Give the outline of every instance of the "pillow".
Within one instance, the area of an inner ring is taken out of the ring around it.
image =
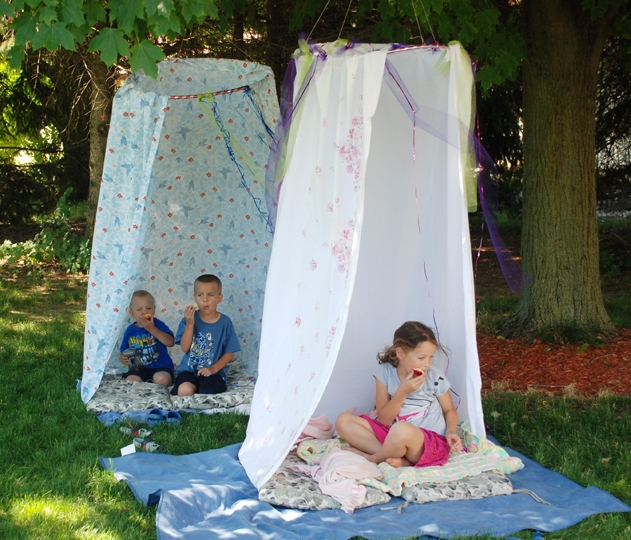
[[[172,407],[177,410],[192,409],[196,410],[219,409],[224,409],[234,407],[246,403],[251,403],[253,395],[253,385],[249,387],[242,388],[238,387],[228,387],[228,391],[218,394],[195,394],[191,396],[171,396]]]
[[[418,484],[404,488],[401,495],[406,501],[421,503],[450,500],[477,499],[499,495],[508,495],[514,492],[511,481],[501,472],[491,470],[472,476],[444,483],[426,483]]]
[[[290,453],[275,473],[259,490],[259,500],[273,505],[304,510],[318,510],[341,509],[341,504],[331,497],[322,493],[317,482],[310,475],[291,469],[292,465],[305,464],[291,451]],[[367,486],[365,501],[357,508],[362,508],[389,502],[391,497],[378,489]]]
[[[117,378],[113,380],[104,379],[100,387],[86,406],[88,411],[98,414],[109,412],[124,413],[130,411],[158,409],[169,410],[173,408],[168,388],[163,386],[152,383],[129,381],[125,379]]]

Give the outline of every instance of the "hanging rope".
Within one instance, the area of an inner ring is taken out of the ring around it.
[[[330,0],[327,0],[327,1],[323,9],[318,18],[314,24],[314,25],[308,36],[306,41],[308,42],[315,28],[319,22],[324,12],[327,8],[330,2]]]
[[[423,43],[425,42],[423,35],[420,25],[420,24],[416,10],[414,0],[412,0],[412,5],[416,21],[418,29],[419,29],[420,36]]]
[[[426,8],[425,8],[423,0],[420,0],[428,25],[431,32],[432,37],[434,41],[436,41],[436,37],[434,33],[433,29],[429,20],[428,14]]]
[[[342,22],[338,36],[338,40],[340,39],[343,28],[349,12],[351,6],[352,0],[349,0],[349,2],[345,16]]]

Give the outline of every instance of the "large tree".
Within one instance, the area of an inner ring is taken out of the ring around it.
[[[517,310],[511,322],[514,328],[534,334],[566,335],[567,331],[578,330],[594,337],[613,335],[613,326],[603,305],[599,269],[598,231],[596,209],[596,154],[595,150],[596,106],[599,60],[616,12],[616,2],[599,2],[586,9],[587,2],[572,2],[568,0],[524,0],[522,7],[523,26],[527,55],[523,65],[524,117],[524,164],[522,258],[524,271],[524,287]]]
[[[523,91],[523,218],[522,241],[523,286],[518,306],[506,329],[514,335],[555,338],[611,338],[615,331],[603,304],[600,279],[596,203],[596,176],[595,143],[597,85],[600,56],[608,37],[621,36],[628,42],[631,26],[625,22],[631,13],[631,3],[627,0],[411,0],[398,0],[398,11],[392,12],[392,3],[385,7],[393,20],[401,21],[401,14],[414,21],[420,14],[420,25],[441,40],[459,38],[479,62],[478,78],[485,89],[515,76],[521,64]]]

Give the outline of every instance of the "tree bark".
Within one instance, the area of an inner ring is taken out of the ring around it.
[[[234,15],[234,28],[233,32],[234,50],[234,58],[239,59],[246,59],[244,36],[244,31],[245,15],[242,13],[238,13]]]
[[[522,259],[524,274],[524,286],[517,309],[507,326],[508,333],[529,338],[537,336],[549,339],[609,339],[616,333],[604,306],[601,289],[596,204],[595,119],[599,60],[613,12],[593,21],[581,7],[581,3],[568,0],[523,0],[522,5],[527,57],[523,65],[523,109],[524,157]]]
[[[90,179],[86,216],[86,237],[91,238],[94,231],[94,224],[100,189],[110,120],[113,95],[113,89],[110,83],[109,72],[106,66],[95,53],[89,53],[86,59],[91,81],[91,107],[89,127],[90,149],[89,163]]]

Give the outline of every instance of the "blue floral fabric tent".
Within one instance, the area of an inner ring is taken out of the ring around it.
[[[243,61],[207,59],[176,59],[160,63],[157,80],[140,73],[130,77],[115,96],[95,227],[88,291],[81,398],[87,402],[98,388],[104,372],[123,371],[118,358],[118,347],[125,328],[131,321],[127,310],[133,291],[146,288],[156,298],[156,315],[175,332],[185,306],[193,302],[193,280],[203,273],[214,273],[222,279],[224,300],[219,309],[233,319],[241,345],[240,357],[248,372],[256,371],[265,283],[272,242],[265,201],[265,170],[278,110],[273,73],[269,67]]]

